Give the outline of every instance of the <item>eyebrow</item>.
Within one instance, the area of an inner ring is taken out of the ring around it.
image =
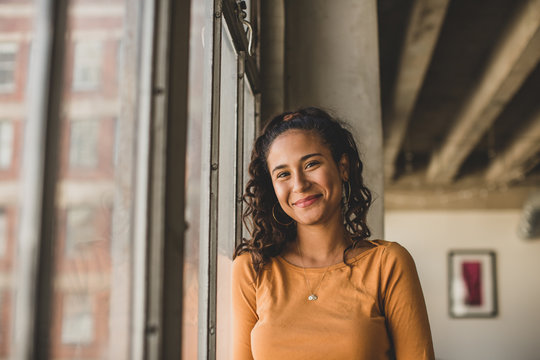
[[[300,161],[304,161],[309,158],[311,157],[318,156],[322,156],[322,154],[320,153],[313,153],[302,156],[300,159]],[[287,165],[283,164],[275,166],[271,173],[272,174],[277,170],[282,169],[287,167]]]

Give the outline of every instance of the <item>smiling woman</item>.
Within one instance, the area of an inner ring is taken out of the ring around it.
[[[371,198],[370,191],[363,185],[362,165],[352,134],[323,110],[308,108],[279,115],[269,122],[255,143],[249,168],[250,178],[246,186],[244,220],[250,227],[252,235],[237,247],[233,267],[234,359],[303,359],[434,359],[430,330],[424,301],[414,262],[408,252],[398,244],[380,240],[368,240],[370,232],[365,221]]]
[[[290,130],[277,138],[273,143],[268,154],[267,162],[269,167],[274,188],[280,206],[288,216],[296,220],[298,224],[317,224],[326,225],[330,222],[336,222],[332,217],[340,216],[339,210],[341,199],[342,183],[348,181],[348,160],[346,154],[342,155],[339,164],[334,161],[330,150],[316,133],[299,130]]]

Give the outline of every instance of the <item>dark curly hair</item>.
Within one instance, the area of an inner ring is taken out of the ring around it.
[[[348,251],[359,246],[361,242],[368,238],[371,234],[366,222],[367,213],[372,200],[371,191],[364,185],[362,173],[363,168],[353,136],[342,123],[330,116],[327,112],[314,107],[310,107],[291,112],[286,112],[275,117],[267,123],[260,136],[256,139],[252,153],[249,168],[250,179],[247,183],[243,198],[245,205],[243,216],[244,223],[250,231],[251,239],[245,239],[236,247],[234,257],[246,252],[250,253],[255,272],[259,273],[262,268],[269,260],[282,252],[287,242],[293,242],[296,237],[296,226],[293,220],[281,210],[278,223],[272,213],[274,205],[278,203],[273,186],[267,163],[268,152],[274,140],[280,135],[289,130],[297,129],[315,132],[329,148],[337,164],[344,154],[349,158],[349,173],[350,193],[345,197],[349,199],[347,204],[343,203],[344,217],[344,226],[351,236],[352,244],[344,250],[343,258],[346,263],[346,255]],[[278,205],[275,209],[281,209]]]

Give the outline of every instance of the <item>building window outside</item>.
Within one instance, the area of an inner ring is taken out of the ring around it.
[[[122,69],[122,64],[124,64],[124,43],[121,39],[117,42],[116,51],[117,51],[116,58],[116,70],[117,68],[116,80],[119,87],[122,83],[122,78],[123,74]]]
[[[2,208],[0,208],[0,258],[4,258],[6,254],[7,249],[8,235],[8,224],[6,211]]]
[[[120,143],[121,141],[120,136],[120,132],[121,128],[120,127],[120,123],[118,117],[114,117],[114,123],[113,127],[114,131],[114,135],[113,156],[113,165],[116,167],[118,164],[118,160],[120,152]]]
[[[69,168],[75,168],[92,169],[98,167],[98,155],[99,157],[98,147],[99,121],[91,119],[72,120],[70,126]]]
[[[11,92],[15,91],[15,80],[16,58],[18,47],[17,43],[0,43],[0,93]]]
[[[0,170],[4,170],[10,168],[12,162],[13,150],[14,133],[13,129],[13,125],[11,121],[5,121],[0,120]]]
[[[67,294],[64,296],[62,321],[61,340],[62,344],[85,345],[91,344],[94,340],[94,312],[90,295],[86,294]]]
[[[75,44],[74,57],[73,84],[73,89],[77,91],[88,91],[98,89],[101,83],[103,52],[102,42],[92,41],[86,42],[79,42]]]
[[[95,213],[93,209],[89,207],[80,207],[67,208],[66,212],[66,222],[65,245],[65,257],[72,257],[79,253],[83,253],[86,246],[90,245],[96,240],[95,217]]]
[[[5,325],[4,315],[5,317],[4,308],[4,297],[5,295],[3,290],[4,289],[0,290],[0,313],[2,320],[0,324],[0,355],[7,355],[4,353],[4,349],[6,341],[6,335],[4,327],[6,324]],[[1,223],[0,226],[0,231],[2,231],[1,227]],[[0,237],[2,236],[0,233]]]
[[[83,356],[87,358],[128,358],[132,325],[132,297],[143,298],[141,294],[132,292],[133,248],[132,231],[135,225],[131,218],[134,205],[134,174],[138,163],[136,146],[121,147],[117,144],[134,144],[139,130],[136,98],[140,71],[135,65],[141,53],[139,22],[124,24],[123,21],[137,14],[142,2],[106,2],[92,7],[90,15],[74,11],[81,2],[69,0],[67,15],[66,47],[73,45],[73,52],[68,51],[63,63],[68,64],[63,75],[72,91],[91,92],[74,96],[64,88],[60,114],[86,114],[88,108],[105,111],[110,102],[119,101],[118,113],[102,115],[99,119],[94,118],[69,120],[60,123],[61,133],[69,132],[68,136],[61,149],[62,162],[72,169],[94,169],[100,165],[104,136],[114,135],[114,174],[104,174],[97,184],[95,174],[74,179],[61,173],[58,180],[56,214],[64,214],[63,219],[55,219],[60,225],[57,246],[64,251],[55,262],[83,254],[90,254],[54,267],[53,284],[54,292],[51,316],[54,320],[49,358],[66,358],[56,344],[77,345],[91,345],[96,348],[96,355]],[[205,234],[198,233],[201,195],[205,199],[209,189],[200,187],[203,176],[204,153],[199,150],[208,148],[209,135],[203,127],[203,107],[209,108],[210,102],[204,102],[203,77],[211,70],[203,60],[202,31],[208,15],[205,11],[212,1],[192,2],[194,17],[198,19],[192,35],[197,44],[189,51],[197,55],[196,74],[190,81],[190,90],[195,90],[198,96],[190,95],[190,105],[195,111],[190,115],[189,136],[196,134],[190,142],[188,152],[190,164],[187,169],[190,208],[186,210],[190,224],[189,243],[185,257],[186,295],[184,302],[190,309],[184,313],[183,320],[187,322],[183,348],[197,358],[198,328],[204,328],[197,317],[199,307],[204,304],[206,288],[199,288],[200,267],[206,261],[199,262],[200,251],[199,244]],[[19,45],[0,42],[0,93],[14,91],[17,78],[24,78],[25,73],[15,74]],[[105,322],[112,336],[102,335],[102,319],[95,313],[102,303],[95,295],[85,294],[86,288],[63,288],[66,280],[75,277],[90,288],[97,272],[106,279],[111,279],[111,283],[100,284],[103,290],[110,291],[110,308],[106,312]],[[111,247],[112,267],[103,267],[90,248],[100,236],[100,207],[104,204],[111,207]],[[0,119],[0,170],[17,164],[19,156],[13,156],[14,150],[14,122]],[[7,213],[0,208],[0,257],[9,250]],[[116,95],[103,85],[104,73],[112,77],[117,76],[120,89]],[[106,45],[115,41],[117,34],[122,34],[118,46],[116,60]],[[231,174],[221,194],[223,200],[230,189],[234,189],[235,174]],[[109,115],[115,118],[115,134],[104,130]],[[223,118],[234,119],[237,115],[233,106],[223,109]],[[223,243],[227,256],[234,245],[234,236]],[[236,77],[224,70],[223,76],[230,80],[231,89],[236,87]],[[229,65],[236,69],[236,50],[233,46]],[[87,273],[80,271],[81,259],[93,270]],[[240,155],[232,146],[227,153],[233,158]],[[66,204],[81,204],[90,198],[93,205],[69,205],[65,209]],[[118,21],[110,21],[112,14],[118,14]],[[246,112],[246,124],[254,114]],[[221,133],[224,138],[237,130]],[[104,8],[102,19],[98,15],[100,7]],[[229,284],[223,283],[219,287],[224,290]],[[236,108],[243,105],[233,99]],[[142,142],[139,146],[153,147]],[[115,59],[117,75],[113,72]],[[50,254],[39,254],[40,259]],[[82,32],[85,40],[79,40]],[[54,298],[60,301],[56,307]],[[227,338],[220,332],[221,339]],[[230,96],[236,98],[236,91]]]

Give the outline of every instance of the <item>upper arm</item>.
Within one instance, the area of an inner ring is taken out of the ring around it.
[[[397,359],[435,359],[426,307],[415,264],[409,252],[399,244],[393,243],[386,248],[383,253],[381,263],[382,293],[385,316]]]
[[[233,351],[235,360],[252,359],[251,346],[251,331],[258,319],[256,308],[256,293],[254,279],[255,278],[249,254],[244,254],[237,257],[233,264],[232,283],[233,317]]]

